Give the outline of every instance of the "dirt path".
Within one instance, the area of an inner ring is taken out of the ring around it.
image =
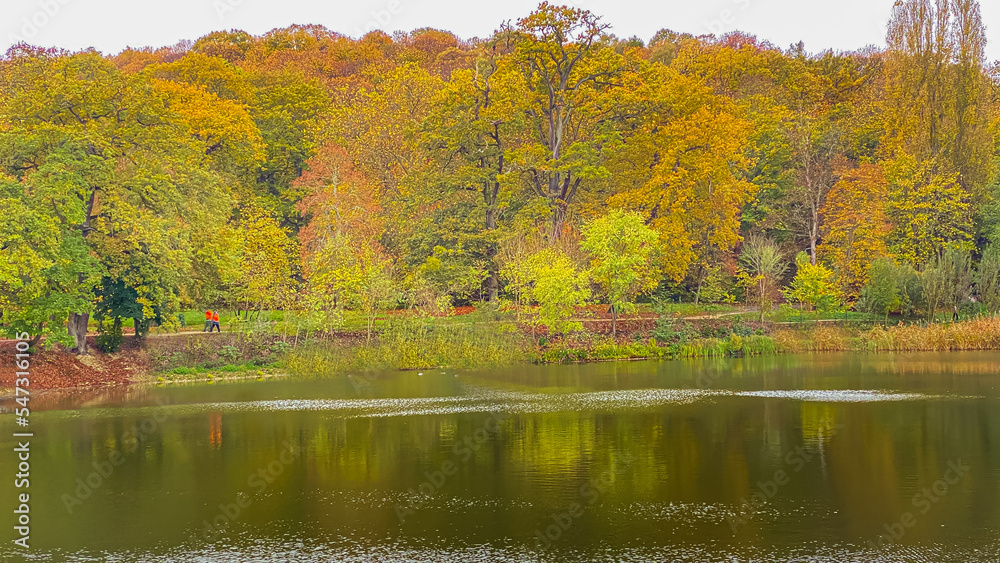
[[[755,308],[748,308],[741,310],[728,312],[711,315],[703,315],[683,317],[679,317],[679,320],[703,320],[718,319],[723,317],[740,315],[748,313],[752,313],[759,312],[759,309]]]

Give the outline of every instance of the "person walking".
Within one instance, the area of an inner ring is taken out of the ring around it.
[[[213,325],[212,310],[205,310],[205,323],[204,327],[203,332],[211,332]]]
[[[217,331],[221,333],[220,319],[218,311],[214,311],[212,315],[212,328],[216,329]],[[208,332],[212,332],[211,328]]]

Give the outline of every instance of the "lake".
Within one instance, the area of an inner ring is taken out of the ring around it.
[[[5,401],[0,471],[6,484],[0,491],[8,539],[0,549],[3,561],[719,561],[935,561],[1000,561],[1000,352],[790,355],[761,358],[536,366],[474,372],[447,370],[359,375],[323,380],[277,380],[136,387],[35,396],[31,424],[31,551],[14,547],[14,417],[10,398]]]

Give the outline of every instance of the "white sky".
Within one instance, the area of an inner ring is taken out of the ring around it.
[[[388,32],[430,27],[451,31],[464,38],[488,36],[503,21],[524,16],[537,6],[537,0],[504,0],[500,2],[479,2],[463,0],[91,0],[0,0],[0,49],[4,51],[19,38],[36,45],[61,47],[72,50],[93,47],[109,55],[128,47],[171,45],[182,39],[193,39],[220,29],[241,29],[255,35],[295,23],[315,23],[354,37],[376,27]],[[894,0],[655,0],[556,0],[582,7],[601,15],[619,37],[637,36],[647,41],[658,29],[665,28],[697,34],[738,30],[752,33],[783,48],[802,39],[810,53],[830,48],[849,51],[871,44],[884,45],[885,28]],[[1000,59],[1000,1],[980,0],[990,43],[986,51],[990,60]]]

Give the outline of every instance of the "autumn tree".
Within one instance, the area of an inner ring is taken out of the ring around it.
[[[548,201],[551,212],[551,239],[561,237],[568,209],[586,182],[607,174],[600,156],[600,144],[610,133],[609,121],[614,117],[614,96],[620,89],[626,61],[608,45],[606,35],[608,25],[601,22],[599,17],[585,10],[555,6],[544,1],[535,12],[519,20],[515,28],[500,31],[513,34],[516,41],[512,55],[521,72],[526,89],[526,112],[534,138],[518,150],[518,163],[537,195]]]
[[[638,115],[629,136],[609,149],[609,169],[613,171],[618,190],[608,198],[609,205],[639,213],[645,222],[658,232],[663,274],[675,280],[681,280],[698,257],[708,257],[713,250],[728,251],[739,242],[740,212],[756,192],[756,187],[741,175],[751,164],[746,152],[750,123],[739,117],[733,104],[727,99],[713,94],[709,88],[679,75],[669,68],[655,66],[648,69],[625,102],[633,104]]]
[[[876,259],[889,253],[886,240],[891,228],[887,218],[888,195],[888,182],[881,167],[869,164],[861,164],[857,168],[843,169],[839,172],[839,178],[830,191],[821,211],[823,226],[822,235],[823,241],[817,250],[821,259],[831,265],[836,273],[839,287],[850,298],[856,298],[867,281],[868,265]]]
[[[636,307],[633,301],[635,297],[655,288],[658,280],[656,273],[655,261],[658,233],[645,225],[642,217],[635,213],[619,210],[612,210],[606,215],[591,221],[582,227],[583,239],[581,247],[591,255],[591,276],[603,292],[603,297],[608,300],[612,319],[612,335],[616,336],[618,316],[635,311]]]
[[[513,61],[504,54],[509,47],[506,39],[500,36],[484,46],[474,70],[459,70],[452,73],[450,82],[439,94],[438,102],[421,129],[425,145],[440,162],[440,172],[435,175],[435,187],[446,198],[454,198],[463,191],[475,191],[481,198],[482,225],[486,232],[485,255],[487,270],[487,300],[496,303],[499,286],[499,267],[496,261],[499,241],[496,231],[500,225],[500,217],[509,206],[519,179],[513,162],[514,152],[526,138],[524,111],[525,83]]]
[[[808,245],[810,261],[814,266],[817,262],[817,249],[822,233],[822,212],[829,194],[835,182],[834,163],[839,154],[840,143],[838,130],[825,116],[803,115],[801,110],[790,126],[792,157],[796,165],[793,174],[793,185],[785,193],[785,219],[794,232],[805,239]]]
[[[412,63],[391,70],[385,74],[376,74],[370,78],[375,85],[360,90],[346,86],[334,94],[343,105],[330,112],[327,132],[328,140],[343,147],[354,160],[361,171],[375,182],[376,189],[398,197],[407,189],[402,184],[404,177],[423,163],[425,154],[418,149],[419,140],[411,135],[432,110],[436,95],[443,85],[443,81]]]
[[[292,275],[293,264],[298,255],[297,245],[280,226],[275,218],[262,207],[254,206],[243,211],[244,216],[240,222],[239,231],[241,242],[239,252],[239,274],[236,279],[236,291],[243,310],[252,311],[282,308],[287,298],[294,290]]]
[[[989,131],[987,78],[984,71],[986,35],[977,0],[906,0],[895,3],[887,32],[888,56],[886,65],[888,114],[889,121],[886,136],[896,154],[903,152],[920,162],[935,162],[944,174],[956,173],[958,182],[966,192],[978,197],[996,172],[993,157],[993,136]]]
[[[308,193],[299,204],[300,211],[311,220],[301,232],[303,268],[309,284],[310,306],[322,312],[329,321],[338,324],[343,321],[343,309],[350,308],[358,310],[365,316],[368,340],[372,337],[376,314],[396,296],[395,270],[392,258],[380,243],[385,227],[379,215],[381,209],[377,193],[370,179],[354,166],[353,161],[344,149],[335,145],[325,145],[308,163],[307,169],[295,183],[296,188]]]
[[[953,245],[967,249],[971,247],[974,230],[970,194],[962,187],[957,173],[944,173],[931,162],[920,163],[908,156],[903,156],[885,164],[888,187],[889,202],[887,213],[892,229],[888,235],[887,242],[894,255],[919,267],[927,263],[946,246]]]
[[[190,234],[208,221],[225,216],[231,199],[211,158],[208,140],[189,118],[169,103],[171,92],[160,89],[140,76],[126,76],[94,52],[71,55],[43,56],[25,55],[5,70],[5,82],[14,86],[2,100],[3,169],[35,194],[63,235],[79,236],[100,263],[100,275],[120,281],[133,290],[146,318],[153,318],[155,309],[170,310],[178,306],[176,288],[189,269],[191,253]],[[85,354],[87,322],[93,306],[81,306],[67,318],[67,329],[77,351]],[[92,283],[88,268],[76,266],[80,289]],[[70,288],[70,295],[79,295],[78,290]]]

